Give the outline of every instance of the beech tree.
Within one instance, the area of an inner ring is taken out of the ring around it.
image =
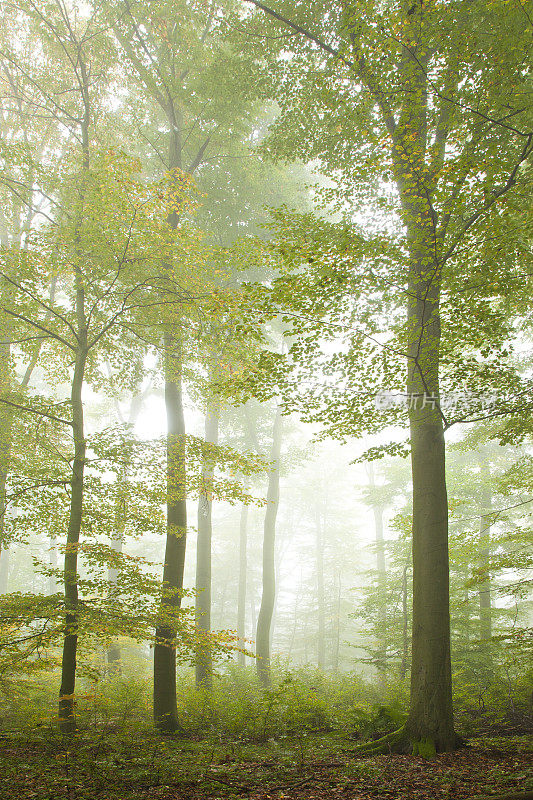
[[[419,3],[370,8],[362,3],[271,5],[249,0],[260,12],[265,28],[268,18],[278,37],[287,31],[282,47],[293,55],[279,58],[281,115],[276,121],[268,149],[279,157],[318,158],[339,188],[325,191],[342,213],[351,205],[355,214],[362,204],[397,216],[396,235],[372,238],[362,226],[357,254],[352,247],[351,257],[361,259],[361,270],[322,261],[320,295],[311,311],[316,315],[331,309],[332,297],[324,289],[338,291],[338,282],[360,276],[356,297],[361,297],[362,281],[375,276],[378,289],[393,285],[404,299],[404,320],[395,346],[384,345],[382,359],[391,359],[398,370],[400,355],[408,366],[404,389],[409,399],[409,437],[413,482],[413,626],[410,715],[403,730],[369,747],[368,752],[391,747],[444,751],[456,748],[453,720],[450,649],[448,526],[444,434],[451,421],[440,398],[444,375],[448,387],[466,386],[471,390],[491,373],[493,386],[498,384],[496,362],[503,357],[502,320],[494,327],[497,311],[488,312],[479,291],[469,282],[472,268],[490,282],[492,293],[503,293],[503,275],[492,259],[486,261],[482,243],[484,226],[505,214],[506,198],[524,190],[525,166],[533,148],[527,80],[527,46],[522,8],[502,15],[499,3],[445,6]],[[443,323],[453,330],[455,345],[466,340],[468,349],[481,348],[482,364],[459,354],[453,378],[449,347],[444,348]],[[473,318],[492,325],[488,349],[472,326]],[[398,371],[386,389],[400,390]],[[516,385],[508,370],[503,386]],[[306,246],[304,260],[318,263]],[[338,247],[346,260],[350,245]],[[255,14],[248,30],[257,33]],[[377,359],[366,342],[367,357]],[[467,256],[469,272],[460,264]],[[499,37],[490,33],[498,25]],[[447,309],[443,317],[443,291]]]

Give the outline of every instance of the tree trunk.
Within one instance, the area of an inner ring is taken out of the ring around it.
[[[404,679],[407,673],[408,667],[409,642],[408,627],[408,586],[407,579],[408,565],[405,565],[403,569],[402,578],[402,656],[400,670],[401,679]]]
[[[115,516],[115,523],[111,545],[115,553],[119,556],[123,551],[123,542],[127,516],[126,497],[119,494]],[[113,640],[107,650],[107,655],[108,671],[113,674],[120,674],[121,670],[121,651],[117,640]],[[118,580],[118,571],[116,567],[110,565],[108,568],[108,582],[113,589],[116,589]],[[125,468],[121,473],[119,480],[122,485],[126,481]]]
[[[211,648],[208,639],[211,629],[211,568],[212,546],[212,489],[214,469],[213,455],[208,453],[202,468],[202,488],[199,496],[198,507],[198,525],[196,579],[196,597],[195,606],[196,626],[200,633],[200,640],[196,657],[195,672],[197,688],[203,687],[209,690],[212,686],[212,663]],[[207,410],[205,421],[205,442],[214,445],[218,444],[220,406],[217,401],[212,407]]]
[[[128,476],[131,466],[126,459],[117,477],[118,485],[118,494],[115,512],[115,523],[111,543],[111,547],[117,555],[121,555],[123,551],[124,534],[127,522],[128,513],[127,502],[127,490]],[[127,421],[128,426],[133,427],[137,421],[146,393],[141,391],[141,384],[137,383],[130,405]],[[118,641],[114,640],[109,646],[107,652],[107,660],[109,672],[116,674],[121,673],[121,651]],[[114,566],[108,566],[108,582],[113,591],[117,587],[118,577],[118,569]],[[115,397],[115,408],[118,420],[121,424],[125,424],[117,399]],[[109,376],[111,379],[111,370],[108,363]]]
[[[239,566],[238,589],[237,628],[237,632],[240,648],[245,648],[245,626],[246,604],[247,574],[247,528],[249,508],[247,504],[243,503],[241,509],[239,532]],[[246,655],[242,652],[238,652],[238,664],[245,667],[246,661]]]
[[[490,533],[491,529],[490,516],[492,501],[490,483],[490,469],[483,463],[481,475],[484,479],[484,484],[482,488],[482,501],[484,513],[480,518],[480,530],[479,534],[480,544],[480,564],[483,577],[479,587],[480,644],[482,655],[485,663],[489,670],[492,670],[492,614],[490,564]]]
[[[320,670],[324,670],[325,666],[325,612],[324,589],[324,573],[323,534],[321,522],[320,506],[317,510],[315,530],[316,532],[315,542],[316,550],[316,567],[317,609],[318,632],[317,641],[317,665]]]
[[[411,253],[408,308],[409,352],[407,391],[410,402],[409,411],[413,492],[413,619],[410,711],[406,729],[414,742],[427,742],[438,751],[452,751],[455,745],[452,698],[450,648],[448,523],[448,509],[445,470],[445,449],[443,424],[439,406],[440,273],[432,258],[433,250],[431,237],[433,222],[425,201],[410,204],[408,218],[413,223],[416,218],[421,221],[408,230]]]
[[[336,614],[335,639],[335,645],[333,653],[333,657],[332,666],[334,673],[338,673],[339,669],[340,643],[340,625],[341,603],[341,573],[340,570],[337,577],[338,587],[337,593]]]
[[[186,545],[187,515],[186,503],[185,434],[181,377],[181,355],[179,344],[168,332],[165,336],[165,402],[167,418],[167,527],[160,620],[156,630],[156,639],[154,649],[154,719],[157,728],[162,731],[171,732],[181,729],[177,715],[175,641],[177,631],[176,616],[181,606]]]
[[[8,546],[4,546],[0,553],[0,595],[6,594],[8,591],[9,565],[10,548]]]
[[[374,519],[378,597],[377,621],[378,629],[377,642],[376,665],[379,677],[383,680],[386,667],[387,653],[386,628],[387,612],[386,581],[386,568],[383,529],[383,521],[384,507],[378,502],[372,501],[372,508]],[[372,490],[376,486],[375,482],[373,465],[371,461],[368,466],[369,484]]]
[[[71,733],[76,729],[75,708],[75,687],[77,644],[79,620],[78,613],[78,553],[83,511],[84,477],[86,446],[84,435],[84,426],[82,392],[87,354],[87,331],[85,327],[78,327],[78,345],[71,389],[72,423],[74,447],[71,487],[71,497],[64,564],[65,622],[60,691],[59,696],[59,714],[60,730],[64,733]],[[78,287],[77,296],[78,313],[84,316],[83,309],[83,289]]]
[[[301,576],[300,577],[300,582],[298,586],[298,591],[295,599],[294,608],[293,623],[292,628],[287,655],[287,666],[291,665],[290,664],[293,649],[298,625],[299,617],[299,604],[301,592],[302,585]]]
[[[177,631],[175,618],[181,607],[187,531],[185,426],[182,391],[182,363],[183,359],[180,320],[176,320],[164,334],[165,372],[165,402],[167,421],[167,524],[160,621],[155,631],[154,660],[154,719],[156,727],[161,731],[172,732],[181,729],[177,716],[176,685],[175,639]],[[171,171],[181,169],[181,118],[172,104],[166,111],[170,125],[169,166]],[[179,223],[179,206],[167,218],[168,225],[175,230]],[[175,175],[177,197],[179,198],[179,177]],[[167,271],[171,278],[171,267],[167,264]]]
[[[259,680],[265,686],[269,686],[271,682],[270,643],[270,632],[275,596],[275,526],[279,500],[279,460],[281,448],[282,428],[283,422],[280,406],[276,412],[273,430],[273,436],[267,495],[267,507],[265,515],[263,548],[262,591],[261,604],[257,623],[256,646],[256,667]]]

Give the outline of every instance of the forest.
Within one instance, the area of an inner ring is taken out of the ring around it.
[[[241,798],[261,800],[525,800],[533,798],[533,361],[533,203],[533,3],[524,0],[0,0],[0,800],[167,800]]]

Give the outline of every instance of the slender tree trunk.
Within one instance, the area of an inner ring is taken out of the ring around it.
[[[240,648],[245,648],[245,626],[246,604],[247,574],[247,529],[249,509],[247,504],[243,503],[241,509],[239,531],[239,566],[238,589],[237,628],[237,632]],[[245,667],[246,661],[246,655],[242,652],[238,652],[238,664]]]
[[[337,590],[336,616],[335,635],[335,645],[333,653],[333,659],[332,666],[334,673],[338,673],[339,669],[340,643],[340,625],[341,603],[341,574],[339,570],[337,578],[338,587]]]
[[[176,616],[181,606],[186,545],[187,517],[186,513],[185,432],[181,378],[181,355],[173,335],[165,334],[166,363],[165,374],[165,401],[167,417],[167,527],[161,607],[161,618],[156,630],[156,640],[154,648],[154,720],[159,730],[170,732],[181,729],[177,716],[175,640],[177,630]]]
[[[72,423],[74,447],[74,456],[71,485],[71,497],[64,564],[65,622],[60,691],[59,696],[59,714],[60,728],[63,733],[71,733],[76,729],[75,708],[75,687],[77,644],[79,620],[78,615],[78,553],[83,511],[85,456],[86,450],[82,396],[82,392],[87,354],[87,329],[82,323],[77,332],[79,345],[77,349],[74,373],[71,389]],[[83,288],[78,288],[77,293],[78,314],[84,318],[84,295]]]
[[[299,613],[299,605],[301,590],[301,576],[300,581],[298,588],[298,592],[295,599],[294,608],[293,622],[291,634],[287,655],[287,664],[289,667],[295,640],[298,625]]]
[[[211,568],[212,546],[212,491],[214,468],[213,455],[208,453],[202,468],[202,488],[199,496],[198,507],[198,529],[196,575],[196,600],[195,604],[196,624],[201,636],[196,658],[195,671],[197,689],[203,687],[209,690],[212,686],[212,663],[211,648],[208,639],[211,629]],[[220,406],[217,401],[212,407],[208,408],[205,420],[205,443],[214,445],[218,444]]]
[[[471,613],[470,592],[467,584],[470,577],[468,570],[465,570],[462,575],[463,580],[465,585],[463,602],[464,606],[464,622],[465,636],[466,650],[470,650],[471,630],[472,627],[471,622]]]
[[[267,495],[267,506],[264,525],[262,582],[262,596],[257,625],[256,644],[256,667],[259,680],[265,686],[269,686],[271,682],[270,647],[270,630],[274,606],[275,592],[275,526],[279,500],[279,460],[281,448],[282,428],[283,423],[280,406],[276,412],[273,430],[273,438]]]
[[[126,497],[119,492],[115,516],[115,523],[111,542],[111,546],[115,553],[120,556],[123,551],[123,544],[127,515]],[[107,660],[109,672],[116,675],[121,673],[121,650],[118,642],[116,639],[112,641],[107,650]],[[108,568],[108,583],[112,587],[111,591],[116,590],[118,579],[118,568],[111,564]],[[119,478],[121,489],[126,480],[126,469],[123,469]]]
[[[257,623],[256,612],[256,608],[254,587],[253,582],[251,585],[247,584],[248,588],[249,602],[250,606],[251,628],[255,632]]]
[[[118,494],[115,512],[115,523],[110,546],[119,557],[123,552],[124,536],[128,516],[127,499],[128,477],[131,465],[126,461],[123,465],[117,478],[118,484]],[[141,391],[141,385],[138,383],[133,394],[127,419],[128,426],[133,427],[137,421],[146,393]],[[121,651],[118,640],[114,639],[107,649],[107,660],[109,671],[115,674],[121,673]],[[116,590],[118,579],[118,569],[111,564],[108,568],[108,582],[112,592]],[[115,408],[118,420],[121,424],[125,424],[117,399],[115,397]],[[108,363],[108,372],[111,380],[111,370]]]
[[[185,424],[182,391],[182,363],[183,359],[180,320],[176,320],[170,331],[168,326],[164,336],[165,368],[165,402],[167,421],[167,525],[160,621],[156,629],[156,639],[154,647],[154,720],[157,728],[162,731],[173,732],[181,729],[177,716],[175,641],[177,631],[175,618],[181,607],[186,546],[187,517],[186,500],[186,473]],[[181,117],[172,104],[166,111],[171,130],[169,148],[169,166],[171,171],[182,169]],[[179,223],[179,207],[166,219],[169,226],[175,230]],[[179,178],[175,172],[176,194],[179,199]],[[171,268],[169,264],[167,271],[171,277]]]
[[[386,627],[387,613],[386,580],[386,569],[383,527],[383,520],[384,508],[380,503],[372,501],[372,508],[374,519],[378,597],[378,608],[377,619],[378,629],[377,642],[376,665],[379,676],[382,681],[386,667],[387,655]],[[372,490],[376,488],[373,464],[371,461],[368,466],[369,484]]]
[[[492,670],[492,649],[491,645],[492,635],[492,614],[490,566],[490,533],[491,529],[490,516],[492,501],[490,483],[490,470],[486,465],[482,465],[482,470],[481,474],[484,479],[482,501],[485,514],[480,517],[479,547],[481,567],[483,578],[479,588],[480,643],[481,650],[485,663],[489,670]]]
[[[0,595],[6,594],[8,592],[9,564],[10,550],[9,546],[5,546],[0,553]]]
[[[324,588],[324,558],[323,547],[324,549],[322,523],[320,511],[320,507],[317,508],[315,531],[316,533],[315,541],[316,557],[316,576],[318,633],[317,640],[317,665],[320,670],[324,670],[325,666],[325,611]]]

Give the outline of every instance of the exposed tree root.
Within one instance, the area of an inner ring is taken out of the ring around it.
[[[407,726],[402,726],[401,728],[376,740],[364,743],[355,748],[355,753],[358,755],[370,756],[394,753],[418,755],[427,758],[432,757],[436,755],[436,749],[433,741],[429,739],[416,740],[409,732]],[[456,736],[455,747],[458,749],[466,746],[466,742],[462,737]]]
[[[412,744],[405,726],[376,740],[364,743],[355,748],[355,753],[359,755],[371,756],[376,755],[394,753],[407,753],[412,751]]]

